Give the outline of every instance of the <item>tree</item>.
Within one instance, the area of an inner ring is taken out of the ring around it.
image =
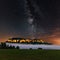
[[[19,46],[17,46],[16,49],[19,49]]]
[[[6,48],[6,43],[1,42],[1,48]]]

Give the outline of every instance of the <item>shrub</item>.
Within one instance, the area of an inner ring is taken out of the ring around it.
[[[19,49],[19,46],[17,46],[16,49]]]
[[[15,46],[12,46],[13,49],[15,49]]]
[[[41,48],[37,48],[41,50],[43,49]]]
[[[14,48],[12,47],[14,46],[9,46],[10,49]]]
[[[1,45],[1,48],[6,48],[6,43],[1,43],[0,47]]]
[[[29,49],[32,50],[32,48]]]

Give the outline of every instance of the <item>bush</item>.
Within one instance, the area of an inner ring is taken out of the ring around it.
[[[12,47],[14,46],[9,46],[10,49],[14,48]]]
[[[43,49],[41,48],[37,48],[41,50]]]
[[[32,48],[29,49],[32,50]]]
[[[1,43],[0,47],[1,45],[1,48],[6,48],[6,43]]]
[[[15,49],[15,46],[12,46],[13,49]]]
[[[16,49],[19,49],[19,46],[17,46]]]

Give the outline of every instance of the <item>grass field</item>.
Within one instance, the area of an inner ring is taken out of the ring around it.
[[[11,49],[0,49],[0,60],[60,60],[60,51],[58,50],[23,50]]]

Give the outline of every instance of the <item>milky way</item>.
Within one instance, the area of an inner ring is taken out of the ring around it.
[[[58,0],[28,0],[31,2],[27,5],[27,4],[24,3],[28,3],[24,1],[26,0],[0,0],[0,41],[4,41],[10,37],[25,37],[29,36],[30,32],[35,34],[32,34],[36,37],[44,39],[45,41],[52,42],[56,44],[56,42],[59,43],[56,41],[60,41],[59,38],[60,40],[60,1]],[[28,7],[29,4],[30,9],[29,7],[28,13],[27,10],[24,9],[26,9],[26,4]],[[30,18],[29,16],[34,16]],[[31,12],[31,14],[27,14],[30,13]],[[54,41],[55,39],[55,43]]]

